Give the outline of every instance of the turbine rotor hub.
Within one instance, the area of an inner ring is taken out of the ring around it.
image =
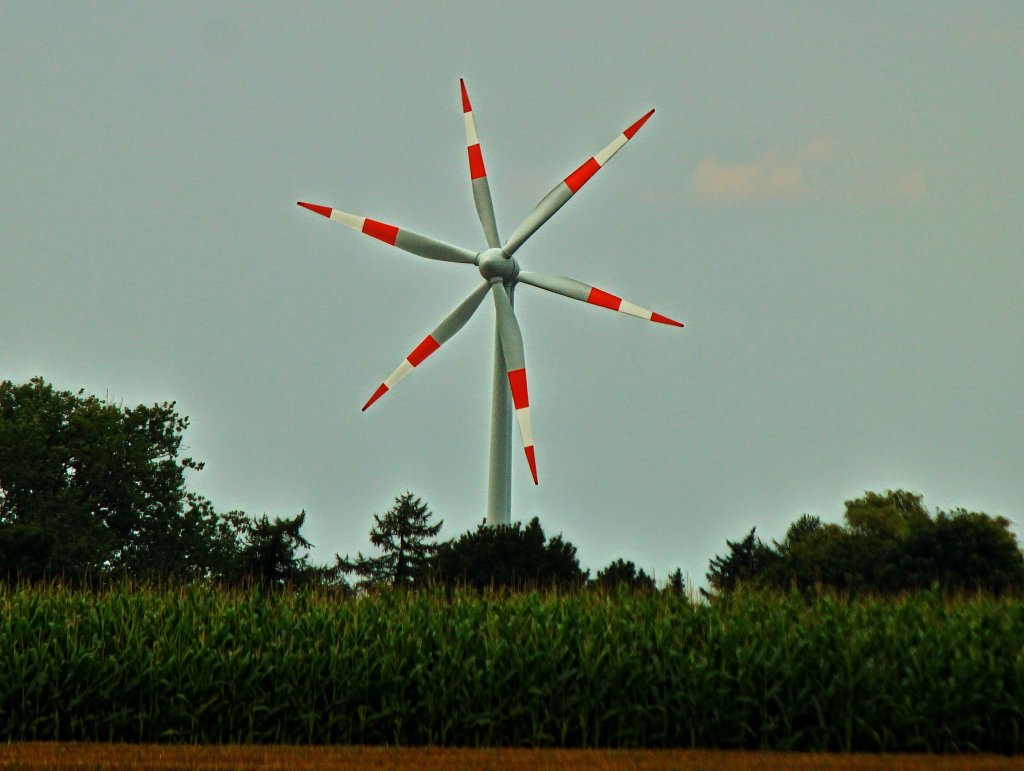
[[[516,260],[499,248],[492,248],[478,254],[476,261],[479,271],[484,278],[490,280],[499,279],[507,283],[515,280],[519,273],[519,266]]]

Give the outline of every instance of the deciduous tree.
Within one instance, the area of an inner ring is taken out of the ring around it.
[[[121,574],[139,577],[203,574],[213,570],[226,532],[211,507],[185,491],[185,471],[200,469],[203,465],[179,454],[188,419],[177,412],[173,402],[128,408],[83,393],[58,390],[39,377],[26,384],[0,383],[0,573],[30,579],[58,575],[70,580]]]
[[[725,541],[730,552],[723,556],[716,556],[710,561],[709,570],[706,576],[710,586],[716,592],[731,591],[742,583],[753,584],[762,583],[763,576],[778,559],[778,554],[758,538],[754,526],[743,540],[735,542]]]
[[[714,591],[730,591],[740,582],[763,586],[808,590],[823,586],[851,593],[868,592],[893,593],[936,586],[950,591],[1018,591],[1024,588],[1024,558],[1007,519],[961,509],[932,515],[924,505],[922,496],[902,490],[890,490],[883,493],[866,492],[864,496],[845,502],[845,525],[823,524],[819,518],[803,515],[790,526],[783,541],[770,547],[755,538],[753,529],[743,541],[728,542],[729,554],[712,559],[707,579]]]
[[[509,525],[489,526],[482,522],[475,531],[465,533],[455,540],[444,543],[433,561],[432,574],[434,580],[451,586],[462,585],[480,589],[491,587],[512,589],[537,588],[556,588],[563,589],[580,587],[587,579],[590,571],[580,570],[576,547],[558,535],[548,540],[535,516],[524,528],[520,521]]]
[[[634,562],[618,558],[597,573],[595,584],[600,588],[611,591],[620,590],[627,590],[637,592],[653,592],[655,588],[655,581],[642,568],[638,570]]]

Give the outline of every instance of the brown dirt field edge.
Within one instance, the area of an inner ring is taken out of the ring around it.
[[[78,771],[145,769],[192,769],[200,771],[247,769],[266,771],[337,769],[387,769],[410,768],[458,770],[497,769],[512,771],[542,769],[678,769],[682,771],[745,771],[749,770],[810,771],[838,769],[861,771],[936,769],[943,771],[994,771],[1004,769],[1024,769],[1024,758],[986,755],[834,754],[681,750],[640,750],[488,749],[361,747],[311,747],[244,745],[238,746],[146,745],[45,742],[0,745],[0,769]]]

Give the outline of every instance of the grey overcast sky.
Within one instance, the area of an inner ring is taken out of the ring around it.
[[[547,532],[565,534],[593,570],[621,555],[663,578],[677,565],[701,583],[709,558],[752,527],[772,538],[805,511],[837,522],[849,497],[898,486],[921,492],[932,507],[965,507],[1024,521],[1024,141],[1024,5],[1018,2],[536,3],[57,3],[0,1],[0,378],[23,382],[34,376],[129,404],[173,400],[191,419],[188,453],[208,463],[189,483],[223,510],[289,515],[305,508],[316,560],[367,548],[371,518],[407,488],[425,499],[452,537],[484,518],[493,307],[487,302],[461,333],[364,415],[359,408],[388,373],[480,280],[473,268],[421,260],[298,208],[300,199],[366,215],[476,250],[485,248],[468,180],[458,78],[467,79],[503,238],[550,188],[653,106],[657,113],[622,151],[516,254],[524,268],[575,277],[684,322],[685,330],[656,325],[521,286],[516,298],[525,341],[541,486],[534,488],[520,450],[514,455],[514,518],[539,516]]]

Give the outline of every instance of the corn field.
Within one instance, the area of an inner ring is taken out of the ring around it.
[[[884,600],[741,593],[705,605],[666,595],[533,594],[489,596],[421,592],[345,598],[313,593],[266,595],[199,588],[167,590],[118,589],[93,593],[56,588],[0,588],[0,740],[501,746],[737,748],[824,751],[976,751],[1014,753],[1024,750],[1024,601],[980,596],[951,600],[929,594]]]

